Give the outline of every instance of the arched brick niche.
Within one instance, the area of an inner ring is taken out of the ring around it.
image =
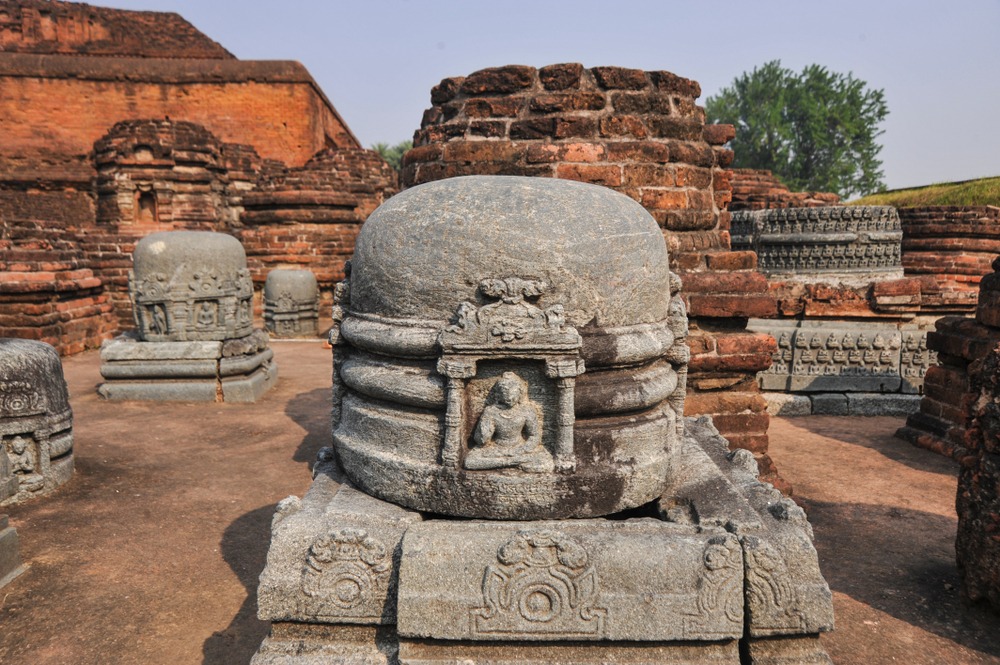
[[[223,155],[223,144],[209,131],[194,122],[164,120],[130,120],[117,123],[94,146],[93,160],[96,171],[96,218],[94,228],[81,236],[82,247],[96,275],[103,280],[114,304],[116,314],[123,329],[133,325],[127,287],[132,250],[136,241],[152,232],[171,230],[228,230],[233,218],[227,193],[230,181]]]

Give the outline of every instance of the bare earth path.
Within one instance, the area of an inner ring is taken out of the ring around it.
[[[255,617],[254,589],[267,549],[270,519],[276,502],[289,494],[303,494],[309,483],[308,465],[320,446],[328,444],[330,352],[318,343],[275,342],[280,384],[257,405],[110,403],[99,400],[93,390],[99,381],[97,353],[88,353],[64,361],[75,414],[76,475],[68,485],[50,497],[9,509],[29,571],[0,591],[0,664],[9,665],[247,663],[267,630]],[[772,421],[772,454],[812,518],[822,567],[834,591],[838,631],[823,638],[837,664],[881,664],[1000,663],[1000,617],[961,606],[953,553],[955,470],[954,463],[890,438],[900,419],[813,417]]]

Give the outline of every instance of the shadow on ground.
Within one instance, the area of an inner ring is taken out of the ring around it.
[[[225,529],[220,545],[222,556],[236,574],[247,591],[246,599],[230,623],[224,630],[216,632],[205,641],[203,647],[203,665],[228,665],[234,663],[248,663],[268,632],[270,625],[257,619],[257,591],[258,579],[265,565],[267,552],[270,541],[270,525],[276,506],[272,504],[257,509],[240,517]]]
[[[293,454],[293,461],[310,464],[315,460],[318,450],[322,447],[331,445],[330,412],[331,398],[331,392],[329,388],[319,388],[306,392],[300,393],[289,400],[285,408],[285,414],[292,420],[308,432]]]
[[[930,513],[891,506],[854,503],[830,503],[807,500],[805,506],[817,533],[816,542],[822,570],[832,590],[849,596],[862,603],[916,627],[983,653],[1000,657],[1000,633],[997,629],[999,618],[980,607],[970,607],[961,600],[959,577],[955,562],[953,542],[956,520]],[[845,524],[850,526],[850,539],[836,537],[835,531],[842,531]]]

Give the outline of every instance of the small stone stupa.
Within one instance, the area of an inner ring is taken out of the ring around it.
[[[265,327],[271,335],[281,338],[316,338],[319,332],[319,290],[316,277],[310,270],[300,269],[274,269],[269,272],[265,281],[263,293]]]
[[[16,503],[51,492],[71,478],[74,469],[73,448],[73,416],[59,355],[55,348],[45,342],[11,338],[0,338],[0,506]]]
[[[684,420],[687,318],[660,228],[639,203],[605,188],[562,180],[473,176],[435,182],[410,189],[385,202],[365,223],[334,309],[334,447],[321,451],[312,487],[302,500],[292,497],[279,504],[258,596],[259,616],[273,628],[252,662],[256,665],[331,663],[828,663],[817,634],[833,629],[832,605],[802,509],[757,479],[756,464],[747,450],[731,451],[707,418]]]
[[[129,280],[136,330],[104,343],[101,349],[101,373],[105,380],[97,392],[106,399],[117,400],[256,402],[277,380],[277,370],[266,332],[253,326],[253,287],[243,248],[237,239],[222,233],[190,231],[155,232],[136,243]]]

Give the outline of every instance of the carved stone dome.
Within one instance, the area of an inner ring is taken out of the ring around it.
[[[517,276],[544,281],[550,288],[540,298],[564,304],[567,322],[577,328],[607,328],[665,320],[669,303],[667,253],[661,230],[642,206],[626,196],[609,196],[606,189],[572,181],[496,176],[468,176],[415,187],[387,201],[365,223],[356,242],[351,283],[353,311],[391,318],[443,321],[452,318],[456,302],[475,299],[481,279],[499,276]]]
[[[67,387],[58,353],[51,345],[39,341],[0,337],[0,459],[0,505],[15,503],[47,493],[69,480],[73,471],[73,453],[72,415]]]
[[[221,341],[244,337],[253,332],[252,306],[253,288],[244,250],[239,241],[228,234],[196,231],[171,231],[150,234],[138,242],[133,253],[133,269],[130,274],[129,284],[138,334],[141,340],[153,342],[184,341]]]
[[[365,491],[403,506],[446,514],[497,519],[529,519],[597,516],[640,505],[657,497],[666,482],[671,454],[680,437],[688,349],[682,342],[688,325],[660,228],[638,203],[609,189],[577,182],[522,177],[472,176],[428,183],[400,193],[373,212],[359,235],[350,271],[335,308],[335,444],[346,473]]]

